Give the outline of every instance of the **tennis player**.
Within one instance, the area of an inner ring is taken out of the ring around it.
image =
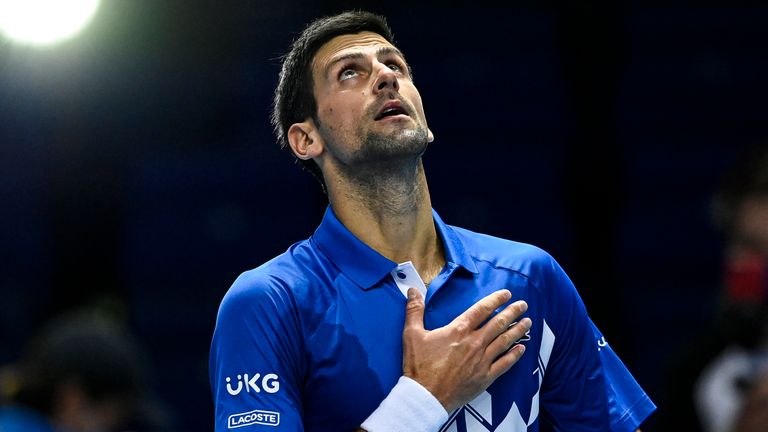
[[[322,182],[330,204],[315,234],[265,264],[239,276],[221,303],[210,354],[210,377],[215,405],[215,430],[270,431],[454,431],[634,431],[655,408],[587,315],[586,309],[572,283],[552,257],[537,247],[480,234],[446,224],[433,209],[421,157],[434,137],[428,127],[422,103],[403,53],[394,45],[392,33],[383,18],[366,12],[348,12],[313,21],[294,42],[284,59],[274,101],[273,122],[279,141]]]

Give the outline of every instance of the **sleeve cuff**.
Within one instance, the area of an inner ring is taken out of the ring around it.
[[[401,376],[397,383],[375,411],[360,426],[368,432],[435,432],[448,420],[449,414],[438,400],[425,388],[417,382],[405,376]]]

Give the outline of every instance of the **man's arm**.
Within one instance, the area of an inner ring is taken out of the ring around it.
[[[487,388],[502,374],[509,370],[521,357],[525,349],[524,345],[513,345],[531,328],[531,319],[525,318],[512,325],[527,309],[527,304],[522,301],[514,302],[489,320],[494,311],[512,299],[509,290],[501,290],[486,296],[446,326],[430,331],[424,328],[424,298],[416,288],[409,289],[403,337],[403,377],[379,407],[362,425],[358,431],[435,431],[446,421],[449,413],[470,401]]]
[[[253,429],[266,429],[279,425],[279,430],[294,431],[304,430],[301,414],[300,362],[301,354],[301,329],[295,313],[296,305],[290,291],[281,284],[258,272],[249,272],[240,277],[223,299],[220,307],[211,347],[209,371],[215,410],[215,431],[220,432],[251,429],[244,426],[259,425]]]
[[[554,343],[540,392],[541,416],[558,430],[579,431],[610,430],[617,431],[636,431],[656,407],[635,380],[589,317],[583,302],[571,281],[556,261],[548,256],[543,265],[541,288],[549,300],[545,325],[550,328]]]

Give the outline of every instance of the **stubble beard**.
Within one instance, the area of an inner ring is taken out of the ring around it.
[[[354,158],[362,165],[373,165],[382,164],[391,168],[398,163],[417,162],[426,150],[428,142],[427,130],[423,125],[419,125],[415,128],[399,130],[394,134],[386,134],[374,131],[359,132],[357,136],[362,136],[361,145]]]
[[[401,214],[412,211],[418,206],[422,195],[422,183],[418,177],[424,173],[421,158],[428,145],[428,132],[425,125],[418,123],[415,127],[402,129],[395,132],[384,133],[377,131],[364,131],[362,127],[356,131],[355,137],[361,144],[359,148],[347,155],[346,160],[339,166],[340,172],[352,188],[347,191],[352,194],[348,197],[364,202],[367,207],[382,210],[392,214]]]

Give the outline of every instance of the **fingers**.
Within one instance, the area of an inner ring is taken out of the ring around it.
[[[407,299],[404,330],[411,329],[416,329],[423,330],[424,328],[423,324],[424,310],[425,306],[423,297],[417,288],[409,288],[407,292]]]
[[[491,358],[495,358],[506,351],[519,340],[523,338],[531,326],[531,320],[528,318],[523,318],[517,323],[511,326],[504,332],[500,334],[487,346],[486,353]]]
[[[453,320],[452,324],[456,325],[459,328],[471,331],[476,329],[498,308],[511,299],[511,292],[505,289],[490,294],[477,302],[463,313]]]
[[[515,346],[492,363],[490,369],[492,380],[494,380],[509,370],[522,356],[525,351],[525,346],[521,344]]]
[[[523,301],[516,301],[497,314],[486,323],[481,330],[484,339],[486,343],[489,343],[505,332],[509,330],[512,323],[519,320],[518,319],[528,308],[527,303]]]

